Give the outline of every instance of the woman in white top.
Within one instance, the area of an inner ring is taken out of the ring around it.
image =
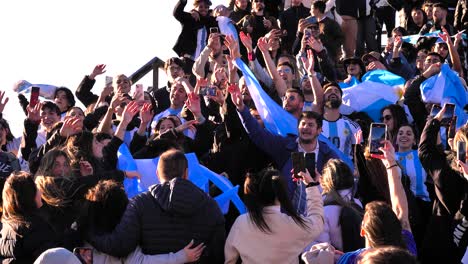
[[[307,202],[307,215],[302,218],[293,208],[287,193],[284,181],[277,170],[267,169],[256,175],[248,175],[244,187],[246,205],[248,213],[238,217],[231,229],[225,245],[225,263],[235,263],[240,258],[244,264],[257,263],[299,263],[298,257],[305,247],[319,235],[323,228],[323,203],[318,188],[319,183],[313,179],[308,172],[299,172],[300,179],[306,184]]]
[[[348,165],[339,159],[331,159],[325,165],[322,172],[321,185],[323,189],[324,210],[325,222],[324,229],[315,242],[328,242],[337,249],[345,252],[355,250],[364,246],[364,241],[359,233],[363,214],[362,203],[357,199],[353,198],[354,194],[353,190],[354,182],[354,177]],[[341,217],[347,217],[345,224],[349,224],[348,227],[342,228]],[[347,211],[348,215],[343,215],[343,208],[347,206]],[[351,231],[345,231],[347,228],[351,228]],[[351,217],[357,220],[353,222]],[[355,232],[352,231],[354,227]]]

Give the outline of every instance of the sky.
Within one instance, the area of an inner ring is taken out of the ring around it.
[[[14,1],[0,1],[0,12],[1,37],[0,46],[0,90],[6,91],[10,98],[5,110],[5,117],[10,123],[15,136],[20,136],[22,121],[24,117],[17,104],[16,95],[12,91],[13,84],[20,80],[26,80],[34,84],[49,84],[67,87],[74,91],[84,76],[91,73],[96,64],[107,64],[107,72],[98,78],[93,91],[99,92],[104,85],[105,75],[114,76],[120,73],[130,75],[147,62],[157,56],[164,60],[176,54],[171,50],[181,30],[179,22],[171,15],[177,1],[171,0],[88,0],[74,1],[52,0],[16,0]],[[151,73],[140,82],[146,87],[152,84]],[[213,7],[220,3],[227,4],[228,0],[212,0]],[[192,0],[188,0],[186,11],[192,7]],[[165,82],[164,76],[161,72],[160,84]]]

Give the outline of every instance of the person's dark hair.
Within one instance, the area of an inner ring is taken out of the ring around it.
[[[403,27],[399,26],[400,27],[395,27],[392,31],[392,33],[396,33],[397,32],[401,33],[402,37],[403,36],[409,35],[408,34],[407,30]]]
[[[250,219],[259,230],[265,233],[270,233],[274,232],[265,220],[264,215],[264,207],[274,205],[276,199],[278,200],[283,211],[292,218],[299,225],[304,228],[306,228],[305,222],[293,207],[292,203],[287,194],[286,184],[280,175],[280,171],[269,168],[265,168],[257,174],[251,173],[247,173],[244,186],[245,198],[245,203]]]
[[[122,185],[112,180],[102,180],[104,181],[99,181],[97,185],[90,189],[86,195],[86,205],[90,222],[97,230],[105,232],[111,232],[118,224],[128,204],[128,198]]]
[[[277,67],[282,66],[286,66],[290,68],[291,69],[291,73],[294,74],[295,74],[295,69],[291,63],[287,62],[283,62],[279,64],[278,63]]]
[[[395,246],[400,248],[407,249],[406,245],[403,239],[402,232],[402,225],[390,206],[386,203],[378,201],[374,201],[367,204],[365,208],[365,213],[362,225],[362,228],[365,232],[369,247],[373,248],[381,246]]]
[[[72,91],[69,89],[65,87],[60,87],[56,89],[54,95],[54,99],[56,98],[59,91],[63,91],[65,94],[70,105],[69,106],[70,108],[74,106],[76,102]]]
[[[338,83],[334,82],[326,82],[323,86],[322,88],[324,92],[330,87],[337,87],[340,91],[341,97],[343,94],[343,92],[341,88]]]
[[[320,0],[317,1],[316,1],[312,4],[312,8],[314,8],[318,9],[320,13],[324,14],[325,13],[326,5],[324,1]]]
[[[47,176],[54,176],[52,172],[55,163],[57,158],[61,156],[65,158],[66,162],[70,165],[71,163],[70,159],[65,151],[63,151],[59,149],[53,148],[55,149],[50,150],[45,154],[41,160],[39,167],[37,170],[36,175]]]
[[[440,61],[443,63],[445,60],[439,53],[431,51],[432,52],[427,53],[427,56],[435,56],[439,57]]]
[[[178,126],[175,121],[174,119],[169,116],[165,116],[167,117],[164,117],[158,120],[158,121],[155,127],[155,133],[158,134],[159,134],[160,128],[162,124],[162,122],[166,120],[170,120],[174,125],[174,127],[177,127]]]
[[[209,6],[213,5],[212,4],[210,0],[194,0],[193,6],[194,5],[196,7],[200,5],[202,3],[204,3],[208,5]]]
[[[61,113],[61,112],[58,106],[54,103],[50,101],[45,101],[42,106],[41,109],[42,110],[48,109],[53,112],[56,112],[60,117]]]
[[[443,9],[448,12],[448,7],[445,3],[437,2],[439,3],[434,3],[433,6],[433,8],[439,7],[439,8]]]
[[[81,131],[83,132],[70,136],[67,140],[66,146],[64,149],[71,161],[72,170],[79,170],[79,162],[82,160],[88,161],[93,167],[96,172],[96,167],[98,159],[94,156],[93,149],[93,141],[95,136],[92,132],[86,131]],[[96,139],[99,143],[97,136],[105,133],[101,133],[96,135]]]
[[[414,11],[421,11],[423,16],[423,25],[425,25],[426,24],[428,20],[427,15],[422,8],[423,7],[416,6],[412,8],[411,13]],[[415,22],[411,19],[413,23]]]
[[[36,213],[38,209],[35,200],[37,189],[32,176],[28,173],[23,171],[12,173],[6,180],[2,194],[3,205],[2,206],[2,223],[7,224],[20,226],[24,225],[29,226],[29,218]]]
[[[160,157],[157,169],[159,176],[169,181],[175,178],[183,176],[185,172],[188,168],[188,162],[183,152],[179,150],[171,149],[161,154]]]
[[[313,119],[316,121],[318,129],[319,128],[321,128],[323,124],[323,117],[319,114],[315,112],[309,111],[303,111],[301,115],[298,120],[298,124],[304,119]]]
[[[332,189],[337,191],[352,188],[354,184],[354,177],[352,172],[348,165],[343,161],[339,159],[330,159],[325,165],[322,171],[322,180],[321,184],[323,188],[323,192],[326,193],[330,192]]]
[[[168,59],[167,59],[164,65],[164,71],[167,71],[168,67],[172,64],[176,64],[177,65],[183,69],[184,69],[185,63],[180,58],[176,57],[172,57]]]
[[[2,118],[0,120],[0,127],[5,129],[7,131],[6,134],[6,139],[7,143],[13,141],[14,139],[14,137],[11,131],[8,121]]]
[[[389,246],[385,246],[387,247],[382,247],[374,248],[366,250],[360,254],[356,260],[358,264],[392,264],[396,263],[403,264],[416,264],[418,263],[415,257],[407,250],[402,249],[397,247]]]
[[[381,117],[385,110],[389,110],[390,111],[393,118],[394,124],[394,126],[393,131],[389,131],[392,135],[396,135],[400,126],[404,124],[408,123],[408,121],[404,108],[399,105],[395,104],[390,104],[392,105],[385,106],[381,111]]]
[[[152,95],[150,95],[152,94],[146,91],[144,91],[144,95],[149,97],[151,102],[151,107],[152,105],[151,109],[153,112],[154,113],[156,111],[157,107],[158,106],[156,101]]]
[[[305,101],[304,95],[302,91],[302,90],[294,88],[289,88],[284,92],[287,93],[295,93],[303,100],[301,101]]]

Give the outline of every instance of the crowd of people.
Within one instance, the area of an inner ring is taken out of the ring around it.
[[[23,136],[12,135],[7,121],[16,117],[0,115],[0,185],[2,190],[0,257],[5,263],[364,263],[462,263],[468,246],[468,168],[467,158],[468,126],[456,121],[466,119],[466,112],[448,118],[450,97],[438,102],[426,102],[421,94],[422,84],[448,71],[455,75],[465,98],[468,63],[467,39],[463,32],[468,28],[468,1],[434,0],[234,0],[214,8],[209,0],[195,0],[189,12],[186,0],[178,0],[172,14],[183,28],[173,48],[177,56],[166,60],[164,67],[168,82],[166,86],[132,91],[132,83],[126,74],[117,75],[97,94],[93,93],[94,84],[106,71],[106,64],[96,65],[74,91],[64,87],[56,88],[52,100],[32,101],[20,92],[18,110],[26,113]],[[366,82],[363,76],[374,71],[386,71],[405,79],[401,99],[381,107],[377,121],[364,111],[349,111],[344,105],[343,94],[357,83]],[[187,153],[194,153],[201,164],[239,186],[239,194],[248,212],[240,215],[233,207],[224,215],[213,197],[222,192],[213,184],[207,194],[190,181]],[[129,200],[123,181],[142,177],[138,171],[118,169],[118,151],[125,144],[134,159],[160,159],[153,175],[159,182]],[[258,87],[283,111],[278,121],[293,117],[295,134],[285,134],[271,128],[267,114],[271,104],[257,103]],[[378,151],[370,150],[373,123],[381,123],[386,135],[377,144]],[[8,103],[5,93],[0,92],[0,114]],[[301,167],[294,157],[303,157],[308,166]],[[408,35],[419,35],[416,42],[408,41]],[[233,31],[220,24],[226,19]],[[78,99],[86,109],[75,106]]]

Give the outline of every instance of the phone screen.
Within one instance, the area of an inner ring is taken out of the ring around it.
[[[441,125],[445,126],[449,125],[450,122],[454,114],[454,110],[455,106],[456,105],[452,104],[447,103],[446,105],[445,103],[445,111],[443,117],[441,121]]]
[[[431,109],[431,111],[430,116],[433,117],[435,116],[440,112],[441,108],[439,105],[435,104],[434,104]]]
[[[135,96],[134,94],[135,100],[135,101],[139,102],[144,101],[144,96],[143,85],[141,84],[136,84],[135,91]]]
[[[30,107],[33,107],[39,103],[39,99],[40,89],[39,87],[33,87],[31,88],[30,103]]]
[[[312,178],[315,178],[315,166],[316,168],[315,159],[315,153],[306,153],[305,156],[305,165],[308,171]]]
[[[219,33],[219,31],[218,27],[210,27],[209,32],[210,30],[210,34]]]
[[[304,34],[306,39],[310,38],[312,36],[312,32],[310,28],[306,28],[305,30],[304,28]]]
[[[77,256],[80,261],[84,264],[92,264],[93,262],[93,249],[88,247],[75,247],[73,251],[74,255]]]
[[[449,138],[454,138],[456,133],[456,126],[457,120],[457,116],[454,116],[452,119],[451,123],[449,127],[448,134],[448,138],[451,139]]]
[[[457,146],[457,160],[459,160],[463,162],[466,162],[466,142],[462,141],[458,141]]]
[[[381,141],[386,139],[386,125],[382,123],[372,123],[371,126],[369,146],[370,152],[372,154],[382,154],[382,153],[379,149],[379,148],[384,146],[381,142]]]
[[[292,162],[293,168],[294,178],[300,178],[302,177],[298,175],[299,172],[304,171],[305,171],[306,164],[305,166],[305,160],[304,153],[300,152],[292,152],[291,155]]]
[[[105,83],[106,87],[108,87],[112,86],[113,81],[113,77],[109,76],[106,76],[105,79]]]

